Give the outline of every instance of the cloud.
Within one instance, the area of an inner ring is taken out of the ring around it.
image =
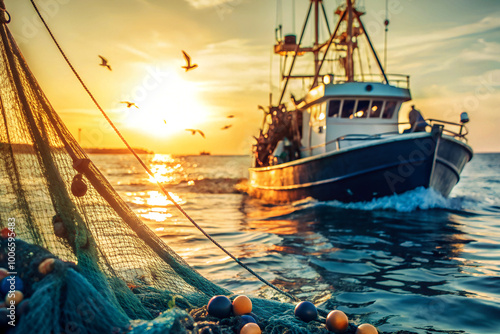
[[[427,34],[418,34],[410,36],[406,35],[396,40],[391,47],[400,48],[412,45],[422,45],[434,43],[438,43],[457,38],[462,38],[473,35],[487,32],[495,29],[500,28],[500,13],[494,13],[474,23],[472,23],[436,31],[435,33]]]
[[[117,47],[122,49],[144,60],[151,60],[152,57],[150,55],[143,51],[137,48],[121,43],[120,43],[116,45],[118,46]]]
[[[500,52],[500,43],[494,42],[488,42],[481,38],[470,48],[466,49],[460,54],[460,58],[466,61],[472,61],[474,62],[482,60],[485,61],[494,61],[499,62],[500,60],[499,56]]]
[[[389,50],[391,68],[397,67],[399,71],[403,71],[414,70],[419,64],[419,70],[418,72],[420,76],[443,71],[447,71],[454,68],[460,69],[457,73],[465,71],[468,67],[463,66],[483,66],[478,64],[485,62],[500,62],[500,43],[493,41],[489,41],[484,38],[479,38],[475,39],[475,34],[479,34],[482,27],[484,29],[483,33],[491,29],[495,26],[500,26],[500,15],[499,18],[499,23],[493,23],[488,19],[481,20],[479,23],[469,25],[474,32],[469,32],[459,35],[462,27],[453,28],[446,31],[441,35],[437,33],[431,35],[417,36],[407,36],[404,41],[398,43]],[[420,38],[425,38],[421,41],[420,42]]]
[[[252,45],[247,40],[239,39],[231,39],[210,44],[203,50],[198,53],[200,65],[200,70],[207,69],[207,79],[204,86],[208,90],[212,90],[216,87],[221,90],[228,91],[232,91],[252,87],[255,89],[261,89],[261,81],[269,76],[269,58],[265,56],[267,47]]]
[[[191,6],[197,9],[201,9],[205,8],[221,6],[228,7],[234,6],[237,3],[241,2],[241,0],[186,0]]]
[[[479,39],[474,43],[469,43],[468,47],[456,53],[453,51],[439,53],[441,58],[435,58],[437,53],[431,53],[434,60],[433,62],[429,61],[429,63],[424,70],[419,73],[421,74],[425,74],[437,72],[454,68],[463,68],[464,63],[477,65],[481,62],[487,62],[489,61],[500,62],[498,55],[500,54],[500,44],[496,42],[488,42],[483,39]]]
[[[481,91],[493,93],[498,90],[498,87],[500,87],[500,69],[496,69],[494,70],[490,70],[478,75],[462,77],[460,80],[460,84],[466,87],[474,87],[477,91]]]

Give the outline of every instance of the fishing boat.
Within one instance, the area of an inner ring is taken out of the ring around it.
[[[402,104],[411,100],[408,75],[387,74],[361,20],[364,11],[356,6],[355,0],[347,0],[335,11],[336,25],[331,31],[323,0],[311,0],[299,40],[296,35],[283,35],[280,26],[276,30],[276,44],[273,51],[280,56],[281,95],[275,104],[271,93],[269,107],[258,106],[264,113],[264,120],[253,148],[254,156],[253,166],[249,170],[249,193],[268,202],[277,203],[290,202],[310,197],[322,201],[337,200],[345,202],[366,201],[374,198],[403,193],[420,187],[431,188],[445,196],[449,195],[452,189],[458,182],[464,166],[473,156],[472,148],[466,142],[468,115],[464,111],[457,123],[446,120],[424,119],[418,110],[411,109],[409,122],[399,123],[399,114]],[[303,46],[303,39],[311,13],[314,13],[314,37],[310,46]],[[309,82],[299,99],[291,86],[291,81]],[[323,42],[319,40],[320,19],[326,23],[329,38]],[[373,74],[361,61],[361,55],[366,53],[377,71]],[[299,60],[312,62],[313,73],[303,74],[306,66],[298,65]],[[291,101],[283,101],[287,94]]]

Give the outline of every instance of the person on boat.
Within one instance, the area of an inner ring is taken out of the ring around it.
[[[424,132],[426,128],[429,124],[426,122],[421,113],[419,110],[415,109],[415,105],[412,105],[409,114],[409,122],[411,127],[410,128],[403,131],[403,133],[420,132]]]

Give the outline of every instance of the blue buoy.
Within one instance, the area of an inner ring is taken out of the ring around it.
[[[231,315],[232,307],[232,303],[228,297],[221,295],[219,295],[211,298],[208,304],[208,311],[209,315],[214,316],[221,319],[229,317]]]
[[[242,315],[240,321],[242,325],[244,325],[248,323],[257,323],[255,319],[253,319],[255,318],[249,315]]]
[[[317,319],[318,315],[317,310],[314,304],[310,302],[306,301],[303,301],[296,305],[294,312],[295,316],[306,322],[309,322],[313,320]]]
[[[1,281],[0,286],[0,292],[5,296],[10,291],[18,290],[22,292],[24,292],[24,286],[23,282],[19,277],[15,276],[7,276]]]

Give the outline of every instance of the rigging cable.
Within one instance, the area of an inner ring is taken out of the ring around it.
[[[84,89],[110,125],[128,149],[135,157],[148,174],[153,178],[168,200],[172,202],[177,209],[206,237],[232,259],[262,282],[277,291],[285,295],[295,301],[299,301],[299,299],[291,294],[280,289],[260,276],[234,256],[215,240],[184,211],[184,210],[166,190],[156,178],[151,170],[137,154],[129,144],[100,105],[87,87],[59,44],[35,3],[34,0],[30,0],[34,8],[38,15],[64,59]]]
[[[362,48],[365,49],[367,61],[366,63],[368,67],[368,74],[371,76],[373,76],[370,58],[369,49],[366,47]]]
[[[385,29],[384,48],[384,70],[387,71],[387,43],[388,27],[389,23],[388,16],[388,0],[386,0],[386,17],[384,23]]]

